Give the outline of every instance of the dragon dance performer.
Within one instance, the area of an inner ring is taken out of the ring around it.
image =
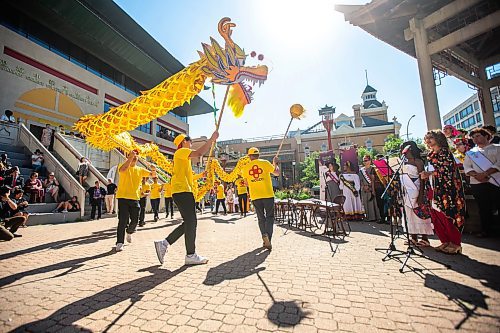
[[[240,214],[241,217],[246,217],[247,213],[248,200],[247,189],[247,185],[246,181],[242,178],[240,176],[235,182],[235,183],[237,187],[237,193],[239,206]]]
[[[125,234],[125,230],[127,234],[127,242],[131,243],[132,239],[131,235],[135,232],[139,219],[140,206],[139,203],[142,179],[149,176],[156,177],[156,167],[153,165],[150,166],[150,171],[144,168],[137,166],[138,156],[137,151],[131,151],[128,156],[126,161],[118,166],[119,180],[118,189],[116,195],[118,202],[118,217],[117,240],[115,250],[118,252],[123,250]]]
[[[159,240],[154,242],[155,247],[158,258],[161,264],[163,264],[165,255],[168,250],[168,247],[174,243],[184,234],[186,250],[185,265],[207,264],[208,259],[198,255],[195,251],[196,230],[197,226],[197,219],[195,207],[195,199],[193,194],[194,182],[191,159],[200,157],[209,151],[212,144],[218,138],[219,134],[216,130],[212,135],[209,140],[196,150],[191,149],[192,145],[191,138],[183,134],[179,134],[174,140],[174,144],[178,147],[173,159],[173,170],[171,179],[173,199],[184,222],[171,232],[165,240]]]
[[[271,174],[278,177],[280,172],[278,165],[278,157],[274,156],[272,165],[269,161],[263,159],[259,159],[260,153],[258,148],[253,147],[248,150],[248,155],[250,159],[250,163],[242,167],[241,175],[247,182],[250,193],[250,197],[255,208],[258,220],[259,227],[262,237],[263,243],[263,247],[269,250],[272,249],[271,241],[273,232],[274,220],[274,193],[272,185]]]

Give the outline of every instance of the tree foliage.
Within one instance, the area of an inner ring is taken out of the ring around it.
[[[398,156],[400,151],[400,147],[403,142],[404,142],[403,139],[402,139],[397,136],[393,134],[390,134],[386,139],[383,150],[385,155],[392,156]]]
[[[379,152],[375,149],[371,149],[371,150],[363,146],[364,147],[359,147],[357,148],[358,156],[358,161],[361,166],[362,164],[362,160],[365,155],[369,155],[373,160],[378,153]]]
[[[311,187],[319,185],[319,176],[316,170],[315,165],[315,161],[319,156],[319,152],[312,152],[309,157],[305,158],[305,160],[299,164],[299,171],[300,179],[306,186]]]

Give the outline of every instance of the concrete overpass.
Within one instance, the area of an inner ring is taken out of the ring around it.
[[[500,86],[500,71],[491,70],[493,65],[500,63],[500,1],[496,0],[374,0],[366,5],[336,5],[335,9],[344,14],[345,20],[361,28],[381,40],[417,59],[428,130],[442,127],[439,109],[434,74],[439,72],[455,76],[478,90],[482,105],[484,124],[495,124],[495,120],[490,92],[491,87]]]

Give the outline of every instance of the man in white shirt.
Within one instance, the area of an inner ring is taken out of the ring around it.
[[[500,203],[500,144],[490,144],[491,134],[483,128],[477,128],[472,130],[469,134],[477,146],[467,152],[463,165],[464,171],[470,178],[471,189],[479,207],[479,211],[482,228],[482,236],[491,236],[494,226],[498,227],[499,223]],[[497,211],[496,215],[493,214]]]

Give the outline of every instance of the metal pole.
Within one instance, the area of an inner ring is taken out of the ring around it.
[[[407,141],[409,141],[409,132],[408,134],[409,128],[409,124],[411,120],[416,116],[414,115],[412,115],[408,121],[407,124],[407,132],[406,130]]]

